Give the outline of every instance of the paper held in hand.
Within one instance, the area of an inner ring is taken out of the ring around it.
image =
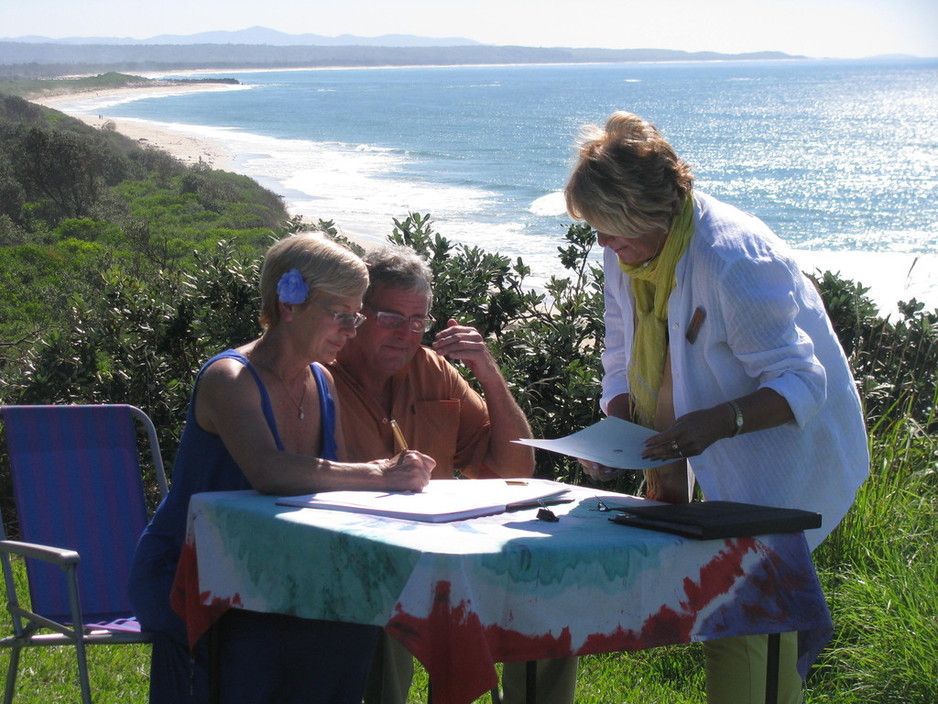
[[[609,417],[573,434],[553,440],[531,439],[519,439],[512,442],[528,445],[592,462],[612,468],[641,470],[668,464],[669,461],[655,461],[643,459],[641,455],[645,440],[659,432],[615,417]]]
[[[558,482],[535,479],[478,479],[465,481],[444,479],[431,481],[421,492],[332,491],[278,498],[277,505],[336,510],[435,523],[461,520],[526,508],[537,508],[542,500],[546,504],[562,502],[561,495],[568,491],[569,486]]]

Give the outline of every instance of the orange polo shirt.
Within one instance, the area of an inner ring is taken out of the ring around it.
[[[437,462],[432,474],[433,479],[453,478],[456,471],[471,478],[495,476],[481,465],[488,450],[490,435],[490,421],[485,401],[447,360],[429,348],[420,347],[409,365],[390,378],[392,405],[390,416],[373,395],[369,393],[336,361],[329,366],[335,382],[345,441],[347,460],[352,461],[366,461],[393,456],[397,453],[390,424],[392,418],[397,421],[410,447],[432,457]]]

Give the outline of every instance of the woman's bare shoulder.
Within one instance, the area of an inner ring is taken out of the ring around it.
[[[231,358],[220,358],[203,370],[199,380],[196,411],[197,418],[204,429],[212,430],[220,417],[227,417],[240,409],[256,407],[259,393],[257,384],[248,367],[239,360]]]
[[[199,384],[200,389],[215,388],[229,384],[239,384],[252,381],[253,377],[247,365],[235,358],[223,357],[214,361],[201,372]]]

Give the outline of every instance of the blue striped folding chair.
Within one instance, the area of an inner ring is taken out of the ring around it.
[[[149,418],[137,408],[125,405],[0,406],[11,472],[15,508],[20,540],[7,540],[0,515],[0,553],[13,634],[0,640],[0,647],[11,649],[3,703],[11,704],[22,648],[69,645],[75,647],[82,701],[90,704],[91,697],[85,646],[100,643],[143,643],[149,640],[133,618],[127,594],[127,580],[136,542],[148,520],[138,439],[140,425],[148,438],[150,460],[161,497],[166,495],[167,487],[155,428]],[[10,557],[19,556],[25,563],[29,596],[18,593]]]

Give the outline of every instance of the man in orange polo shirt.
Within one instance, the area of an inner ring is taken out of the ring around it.
[[[530,428],[479,331],[450,318],[428,348],[420,343],[435,321],[429,314],[432,298],[432,276],[428,265],[410,248],[387,246],[365,253],[371,283],[364,297],[365,321],[340,352],[331,368],[339,399],[348,459],[390,457],[409,447],[433,457],[437,461],[431,479],[453,479],[457,474],[471,478],[532,476],[534,465],[533,449],[510,441],[531,436]],[[405,704],[413,673],[413,658],[400,644],[385,636],[374,664],[365,699],[366,704]],[[577,662],[576,657],[538,662],[537,697],[539,704],[567,704],[573,701]],[[503,675],[506,704],[521,704],[525,698],[525,663],[507,663]],[[478,380],[483,396],[473,389],[446,358],[460,360]]]

